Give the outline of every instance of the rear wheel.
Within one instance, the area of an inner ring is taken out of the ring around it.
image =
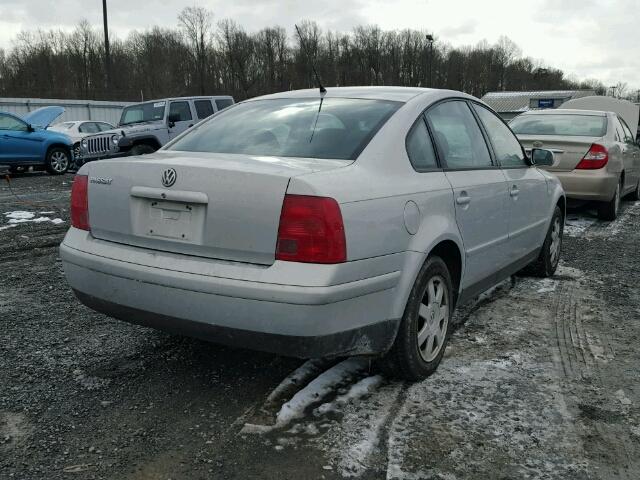
[[[45,164],[46,171],[53,175],[60,175],[66,173],[70,165],[70,155],[68,151],[61,147],[52,147],[47,153]]]
[[[452,281],[447,266],[440,257],[434,256],[428,259],[422,267],[408,300],[395,341],[391,349],[382,359],[382,368],[388,375],[414,381],[422,380],[432,374],[437,368],[444,354],[450,331],[453,303]]]
[[[556,206],[553,217],[538,259],[526,269],[526,273],[541,277],[549,277],[553,275],[558,267],[562,245],[563,225],[563,214],[560,207]]]
[[[138,144],[136,145],[135,145],[131,148],[130,153],[132,156],[148,154],[152,153],[156,151],[156,149],[150,145],[146,144]]]
[[[616,219],[619,211],[621,194],[621,181],[619,181],[617,186],[613,197],[610,201],[601,203],[598,210],[598,215],[600,219],[604,220],[611,221]]]

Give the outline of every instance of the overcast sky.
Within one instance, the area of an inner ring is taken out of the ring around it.
[[[560,68],[579,79],[596,78],[611,86],[619,81],[627,82],[630,89],[640,89],[640,0],[483,0],[400,0],[392,1],[370,0],[261,0],[108,0],[111,34],[123,38],[133,29],[145,29],[154,25],[176,26],[178,12],[187,5],[200,5],[213,10],[216,20],[231,18],[251,32],[270,25],[282,25],[291,34],[294,23],[303,19],[316,21],[322,28],[346,31],[359,24],[377,24],[385,29],[416,28],[434,32],[438,40],[457,46],[475,44],[484,38],[492,44],[501,35],[507,35],[521,47],[524,55],[543,60],[545,64]],[[10,49],[12,40],[19,31],[39,28],[71,30],[82,18],[99,27],[102,21],[102,0],[0,0],[0,48]]]

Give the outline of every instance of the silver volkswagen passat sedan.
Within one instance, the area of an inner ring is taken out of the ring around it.
[[[303,357],[378,355],[388,372],[407,379],[421,379],[432,373],[442,359],[450,332],[453,309],[526,266],[537,275],[552,276],[559,262],[566,200],[558,179],[535,167],[508,126],[477,98],[455,91],[394,87],[356,87],[286,92],[248,100],[227,109],[191,129],[154,154],[86,164],[74,179],[71,202],[71,227],[60,248],[68,282],[84,304],[118,319],[227,344]],[[552,152],[534,149],[532,157],[551,163]]]

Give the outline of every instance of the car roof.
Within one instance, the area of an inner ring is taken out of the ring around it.
[[[606,116],[608,112],[592,110],[568,109],[564,109],[560,108],[558,109],[532,110],[532,111],[525,112],[521,115],[531,116],[529,115],[546,115],[550,114],[571,115],[602,116]]]
[[[137,104],[148,103],[156,102],[169,101],[175,101],[180,100],[184,101],[191,100],[196,100],[203,99],[201,100],[214,99],[233,99],[233,97],[228,95],[209,95],[211,96],[203,95],[197,96],[174,97],[157,99],[140,102],[135,103]]]
[[[406,102],[419,95],[432,93],[435,96],[443,90],[425,88],[411,87],[383,86],[366,86],[364,87],[326,87],[327,92],[324,98],[352,98],[382,100]],[[247,101],[269,99],[314,98],[319,98],[319,88],[310,89],[295,90],[277,93],[253,98]]]

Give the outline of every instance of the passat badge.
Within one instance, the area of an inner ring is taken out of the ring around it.
[[[174,185],[177,179],[177,174],[175,170],[171,168],[164,171],[161,178],[162,184],[165,187],[170,187]]]
[[[90,177],[90,183],[95,184],[111,185],[111,184],[113,180],[112,178],[98,177]]]

